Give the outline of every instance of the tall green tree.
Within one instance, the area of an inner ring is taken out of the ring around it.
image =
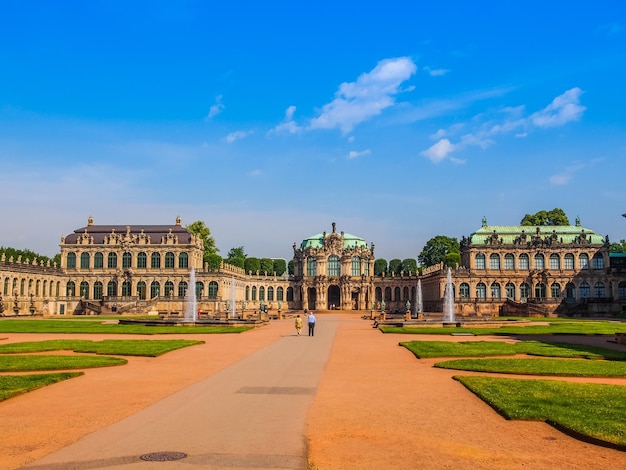
[[[204,248],[203,257],[203,261],[209,265],[210,269],[218,269],[221,262],[221,257],[219,263],[215,256],[219,250],[216,246],[215,241],[211,234],[210,230],[203,221],[198,220],[187,225],[185,228],[191,233],[202,239]],[[215,266],[217,262],[217,268]]]
[[[609,252],[614,253],[626,253],[626,240],[623,239],[618,242],[614,242],[610,244],[609,248]]]
[[[519,224],[523,226],[554,226],[571,225],[568,218],[563,210],[559,208],[556,208],[550,211],[542,210],[534,214],[526,214]]]
[[[422,251],[418,256],[418,260],[423,267],[427,267],[435,265],[441,262],[445,263],[445,256],[451,253],[458,253],[460,258],[460,243],[456,238],[439,235],[427,241]]]
[[[408,274],[408,273],[412,273],[414,274],[418,272],[417,262],[414,258],[409,258],[407,259],[402,260],[402,271],[403,271]]]
[[[260,271],[261,271],[261,264],[259,258],[253,257],[246,257],[244,263],[244,268],[246,272],[247,273],[251,272],[255,274]]]
[[[276,272],[277,276],[281,276],[286,272],[287,268],[287,264],[285,260],[283,259],[274,259],[273,262],[274,266],[273,267],[273,271]]]
[[[21,255],[21,261],[23,262],[32,263],[33,260],[36,259],[38,263],[42,262],[46,265],[49,260],[51,265],[55,263],[60,266],[61,255],[58,254],[51,258],[26,249],[17,249],[9,247],[0,247],[0,256],[4,254],[7,262],[12,256],[15,262]]]
[[[211,271],[215,271],[219,269],[223,260],[221,256],[215,253],[211,254],[206,254],[205,252],[204,256],[204,260],[207,264],[209,270]]]
[[[224,261],[230,264],[244,269],[245,265],[245,260],[247,256],[245,253],[244,246],[239,247],[231,248],[228,253],[227,257]]]
[[[389,265],[388,269],[389,273],[392,273],[396,275],[400,275],[402,268],[402,261],[399,259],[393,259],[389,261]]]
[[[292,258],[287,264],[288,274],[290,275],[294,275],[295,270],[294,269],[294,261]]]
[[[385,259],[380,258],[375,260],[374,267],[374,275],[376,276],[380,276],[386,273],[387,273],[387,260]]]
[[[274,265],[274,261],[272,259],[268,258],[261,258],[260,261],[260,272],[262,273],[273,274]]]

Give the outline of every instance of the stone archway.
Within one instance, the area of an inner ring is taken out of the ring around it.
[[[317,293],[316,289],[312,287],[309,287],[307,291],[307,296],[308,304],[307,308],[311,311],[316,309]]]
[[[327,308],[328,310],[337,309],[341,309],[341,291],[338,285],[332,285],[328,287],[328,293],[327,297],[328,301]]]

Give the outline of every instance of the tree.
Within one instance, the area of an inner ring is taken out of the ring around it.
[[[260,261],[260,272],[262,273],[273,274],[274,264],[273,260],[269,258],[261,258]]]
[[[384,259],[380,258],[375,260],[374,267],[374,275],[376,276],[380,276],[386,273],[387,271],[387,261]]]
[[[533,215],[531,214],[526,214],[519,224],[523,226],[555,226],[570,225],[569,220],[564,211],[560,208],[556,208],[550,211],[542,210]]]
[[[393,259],[389,261],[389,267],[388,269],[389,273],[394,273],[392,274],[400,275],[400,273],[402,269],[402,261],[399,259]]]
[[[38,263],[42,262],[46,265],[49,261],[52,266],[55,262],[57,266],[60,266],[61,256],[60,254],[55,255],[52,259],[44,255],[39,254],[27,249],[22,250],[9,247],[0,247],[0,257],[3,253],[7,261],[13,256],[14,261],[17,261],[18,257],[21,256],[21,261],[29,263],[30,265],[35,258],[38,262]]]
[[[218,259],[214,256],[220,250],[216,247],[214,238],[209,234],[211,234],[210,230],[203,221],[198,220],[184,227],[191,233],[202,239],[204,248],[203,259],[204,262],[209,263],[210,266],[214,266]],[[221,257],[220,262],[221,264]]]
[[[283,259],[274,259],[273,262],[273,271],[276,272],[277,276],[281,276],[286,272],[287,268],[287,264],[285,260]]]
[[[444,257],[443,262],[446,267],[456,268],[460,265],[461,259],[460,253],[452,252],[451,253],[447,253]]]
[[[409,273],[414,273],[414,274],[418,272],[417,263],[417,261],[412,258],[408,258],[410,259],[406,259],[402,260],[402,271],[403,271],[408,274]]]
[[[244,265],[247,255],[245,254],[244,247],[240,246],[241,247],[231,248],[229,251],[227,257],[224,261],[230,264],[244,269]]]
[[[214,254],[206,254],[205,252],[204,259],[204,260],[207,264],[209,270],[213,271],[217,271],[221,266],[221,264],[223,260],[221,256],[217,254],[213,253]]]
[[[255,274],[260,271],[261,271],[261,264],[259,259],[255,257],[247,257],[244,261],[244,268],[246,273],[253,272],[251,273]]]
[[[614,242],[610,244],[609,248],[609,252],[612,253],[626,253],[626,240],[623,239],[618,242]]]
[[[290,275],[294,275],[294,263],[293,259],[289,261],[287,265],[288,270],[288,274]]]
[[[459,260],[460,258],[460,245],[457,239],[441,235],[438,235],[428,241],[419,255],[418,260],[423,267],[427,267],[435,265],[441,262],[445,262],[445,256],[450,253],[455,253],[459,254]]]

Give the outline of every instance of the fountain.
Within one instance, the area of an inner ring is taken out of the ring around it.
[[[192,267],[190,272],[189,281],[189,285],[187,290],[186,301],[184,316],[184,320],[187,322],[196,322],[197,318],[197,310],[196,291],[195,268]]]
[[[444,325],[455,324],[454,299],[454,290],[452,282],[451,269],[452,268],[448,267],[447,275],[447,279],[444,296],[443,311],[443,321]]]
[[[423,311],[423,301],[421,284],[421,280],[419,278],[417,283],[416,302],[416,318],[420,319]]]
[[[230,316],[232,319],[236,318],[236,302],[235,287],[235,283],[234,276],[231,276],[231,290],[230,305],[231,309]]]

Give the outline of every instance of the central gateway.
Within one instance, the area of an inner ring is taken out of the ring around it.
[[[323,232],[304,239],[298,248],[294,242],[294,301],[299,308],[308,308],[312,310],[367,310],[373,297],[374,245],[368,246],[364,239],[344,232],[336,233],[336,223],[332,222],[332,233]]]

